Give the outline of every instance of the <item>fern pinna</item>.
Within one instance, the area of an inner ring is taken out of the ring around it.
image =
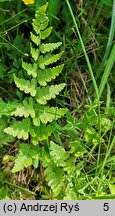
[[[18,104],[17,108],[10,115],[18,118],[14,118],[12,124],[8,127],[4,129],[4,132],[24,141],[24,145],[20,147],[19,158],[22,157],[22,165],[20,159],[20,165],[18,162],[18,167],[15,165],[13,169],[14,172],[23,169],[23,168],[33,164],[36,168],[37,165],[36,160],[36,149],[39,142],[47,139],[52,133],[55,129],[53,122],[59,118],[60,118],[66,114],[67,110],[66,108],[51,107],[46,105],[49,100],[56,97],[65,87],[65,83],[54,85],[48,85],[48,83],[54,79],[60,74],[62,70],[64,65],[62,64],[54,67],[52,64],[56,63],[60,58],[64,52],[61,52],[54,54],[53,51],[60,47],[62,43],[61,42],[53,43],[44,43],[45,39],[47,39],[51,33],[53,27],[48,27],[49,22],[48,17],[46,13],[48,2],[36,11],[35,17],[32,21],[33,30],[30,34],[31,41],[30,45],[31,63],[28,63],[23,60],[22,63],[22,68],[26,71],[28,76],[28,80],[19,78],[14,74],[14,81],[16,86],[22,91],[27,94],[27,95],[22,102]],[[30,147],[25,144],[29,140],[30,145],[32,149],[31,156],[30,153]],[[29,162],[25,165],[24,158],[28,159]]]

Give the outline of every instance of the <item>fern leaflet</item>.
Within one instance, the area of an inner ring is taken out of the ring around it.
[[[38,60],[39,54],[40,53],[39,49],[36,49],[32,47],[32,44],[30,44],[30,52],[32,56],[32,57],[36,62]]]
[[[47,103],[47,100],[51,100],[49,99],[57,97],[55,96],[58,95],[60,91],[62,91],[65,86],[65,84],[63,83],[61,84],[55,85],[43,87],[40,88],[40,87],[37,88],[36,99],[37,102],[43,105]]]
[[[59,52],[61,53],[55,54],[50,55],[52,54],[46,54],[44,57],[41,55],[38,61],[39,66],[41,69],[45,69],[45,66],[47,66],[56,62],[59,60],[63,53],[64,52]]]
[[[63,116],[64,116],[67,111],[68,110],[64,108],[52,107],[47,107],[49,106],[45,107],[41,106],[41,109],[39,106],[38,110],[39,108],[39,113],[37,110],[37,105],[36,107],[36,115],[34,119],[33,117],[33,122],[35,125],[34,120],[35,122],[37,121],[40,125],[40,121],[45,124],[49,123],[47,122],[52,122],[53,120],[57,120],[57,119],[62,117]]]
[[[13,166],[12,172],[17,172],[23,170],[23,169],[28,167],[32,165],[36,168],[37,168],[39,160],[39,158],[36,147],[35,146],[32,150],[30,146],[31,145],[24,144],[24,143],[20,145],[20,149],[15,161],[14,168]]]
[[[52,133],[55,129],[53,126],[49,125],[46,126],[45,124],[41,124],[39,127],[35,127],[34,125],[34,127],[30,129],[31,139],[32,143],[35,145],[36,145],[40,142],[39,141],[47,140],[48,138]]]
[[[23,121],[17,121],[12,124],[14,125],[11,125],[11,126],[4,129],[4,133],[5,132],[8,134],[14,136],[12,137],[17,137],[18,139],[22,139],[27,140],[29,135],[30,121],[30,119],[28,118],[26,119],[21,120]]]
[[[40,45],[40,49],[41,53],[45,54],[46,52],[50,52],[56,49],[60,46],[61,46],[62,43],[60,42],[56,42],[58,43],[53,43],[43,44],[43,43]]]
[[[28,93],[32,94],[30,95],[34,97],[36,94],[36,90],[35,86],[36,80],[34,79],[31,80],[31,82],[27,80],[21,78],[17,78],[14,74],[14,81],[17,87],[22,91],[23,91],[28,94]]]
[[[30,116],[32,117],[30,118],[34,118],[35,116],[35,112],[33,106],[34,105],[30,103],[32,102],[33,104],[32,98],[29,98],[29,104],[26,99],[22,102],[24,103],[18,105],[15,111],[14,111],[10,114],[13,115],[17,117],[17,116],[21,117],[24,116],[26,118]]]
[[[28,75],[32,75],[34,78],[37,77],[37,68],[38,70],[37,65],[35,62],[32,66],[32,64],[25,63],[27,62],[22,61],[22,65],[23,69],[25,69],[27,71]]]
[[[43,167],[45,167],[45,172],[44,172],[46,180],[48,183],[48,184],[52,190],[56,197],[59,194],[64,184],[64,172],[61,168],[57,167],[57,166],[52,159],[44,149],[42,149],[42,154],[39,156],[41,156],[40,159],[42,163]]]
[[[48,81],[49,83],[51,80],[56,78],[56,76],[58,76],[61,72],[64,66],[63,64],[52,68],[49,68],[42,70],[39,69],[38,71],[38,75],[37,79],[39,84],[42,86],[46,86]]]

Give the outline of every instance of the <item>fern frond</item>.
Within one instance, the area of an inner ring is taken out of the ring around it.
[[[26,94],[30,94],[28,98],[28,96],[14,108],[16,109],[11,111],[10,115],[16,117],[22,118],[22,121],[13,120],[12,125],[4,129],[4,132],[10,135],[19,139],[28,140],[28,145],[24,144],[21,145],[19,153],[15,161],[15,164],[12,171],[15,172],[19,171],[32,165],[35,167],[38,167],[39,158],[45,168],[45,172],[46,180],[51,188],[54,194],[60,194],[61,189],[64,185],[65,172],[69,173],[73,170],[73,165],[74,161],[72,157],[69,160],[70,155],[65,149],[59,146],[52,142],[50,144],[49,155],[46,153],[45,148],[38,145],[40,141],[47,140],[56,129],[54,121],[64,116],[67,111],[67,109],[62,108],[45,106],[48,100],[54,98],[62,91],[66,84],[64,83],[61,84],[48,86],[47,83],[51,81],[57,77],[61,72],[63,68],[64,64],[57,66],[51,65],[57,62],[60,58],[64,52],[53,53],[57,48],[61,46],[62,42],[52,43],[42,42],[51,34],[52,28],[48,26],[49,20],[46,11],[48,5],[47,3],[38,9],[35,14],[35,19],[32,20],[33,31],[30,34],[31,41],[30,46],[30,50],[32,61],[29,63],[22,61],[22,67],[26,72],[28,76],[27,80],[18,77],[14,74],[14,80],[15,84],[20,90],[25,92]]]
[[[36,63],[32,64],[29,63],[29,64],[23,61],[22,60],[22,65],[23,69],[27,71],[28,75],[32,75],[34,78],[37,77],[37,69],[38,67]]]
[[[18,139],[22,139],[27,140],[29,135],[30,121],[30,119],[28,118],[26,119],[21,120],[23,121],[17,121],[13,123],[14,124],[9,127],[4,129],[4,132],[8,134],[14,136],[12,137],[17,137]]]
[[[47,66],[56,62],[59,60],[63,53],[64,52],[61,52],[57,54],[46,54],[44,57],[41,55],[38,61],[39,66],[41,69],[45,69],[45,66]]]
[[[46,52],[50,52],[56,49],[63,44],[61,43],[63,42],[58,42],[56,43],[50,43],[44,44],[43,42],[40,46],[40,50],[44,55]]]
[[[47,100],[51,100],[49,99],[57,97],[55,96],[58,95],[60,91],[62,91],[65,86],[65,83],[61,83],[63,84],[54,85],[43,87],[40,88],[40,87],[37,88],[36,97],[36,101],[41,104],[43,105],[47,103]]]
[[[34,79],[31,80],[31,82],[27,80],[21,78],[17,78],[14,74],[14,81],[17,87],[22,91],[23,91],[28,94],[29,92],[33,98],[36,94],[36,90],[35,86],[36,80]]]
[[[49,83],[51,80],[56,78],[61,72],[64,66],[64,64],[51,68],[49,68],[42,70],[39,69],[37,73],[38,74],[37,77],[38,83],[43,86],[46,86],[48,81]]]

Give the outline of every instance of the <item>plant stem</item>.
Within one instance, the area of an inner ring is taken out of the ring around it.
[[[97,79],[98,79],[103,69],[106,64],[106,62],[110,53],[110,51],[112,44],[115,32],[115,0],[113,0],[112,16],[111,21],[110,31],[109,32],[109,36],[105,52],[105,54],[101,63],[98,69],[97,68],[96,76],[95,76],[97,81]]]
[[[85,57],[89,70],[91,76],[95,91],[96,95],[96,97],[99,101],[99,96],[97,84],[94,76],[92,68],[90,63],[89,58],[88,56],[83,42],[79,29],[74,15],[70,4],[69,1],[70,0],[66,0],[67,5],[69,10],[72,17],[73,22],[75,26],[76,30],[77,33],[82,47]]]
[[[18,0],[17,5],[17,11],[19,14],[22,8],[22,0]],[[19,27],[17,27],[17,36],[19,33]]]
[[[99,90],[99,100],[103,92],[105,86],[107,82],[109,74],[110,74],[112,68],[115,61],[115,43],[114,45],[109,58],[107,64],[105,68],[105,70],[100,83]]]
[[[103,173],[103,171],[108,158],[110,155],[110,153],[113,148],[115,144],[115,136],[114,136],[111,143],[109,148],[108,148],[103,162],[102,166],[100,170],[101,176]]]
[[[24,191],[30,194],[35,195],[37,195],[35,193],[25,188],[23,188],[17,185],[13,184],[10,182],[2,180],[0,180],[0,181],[13,187],[15,187]]]

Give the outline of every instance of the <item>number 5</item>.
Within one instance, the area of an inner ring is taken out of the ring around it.
[[[103,211],[104,209],[104,211],[108,211],[109,209],[109,203],[104,203]]]

